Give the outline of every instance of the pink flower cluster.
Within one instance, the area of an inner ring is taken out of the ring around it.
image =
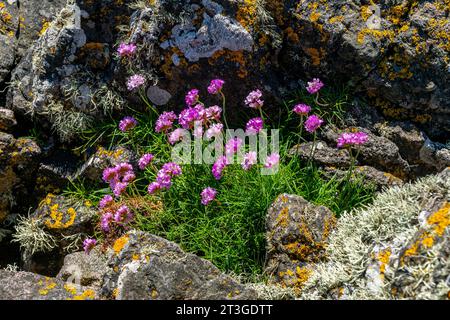
[[[89,254],[92,249],[94,248],[97,243],[96,239],[88,238],[83,241],[83,248],[86,254]]]
[[[255,165],[257,162],[257,154],[255,151],[251,151],[247,153],[244,156],[243,162],[241,164],[242,168],[247,171],[251,169],[251,167]]]
[[[129,116],[125,117],[119,122],[119,128],[122,132],[126,132],[132,129],[138,125],[138,124],[137,120],[133,117]]]
[[[225,169],[228,164],[229,166],[229,160],[228,162],[227,156],[220,156],[215,162],[212,167],[212,173],[216,180],[220,180],[222,177],[223,170]]]
[[[318,78],[314,78],[313,80],[307,83],[307,88],[306,86],[307,91],[311,94],[315,94],[315,93],[319,92],[324,85],[324,83]]]
[[[206,187],[201,193],[201,203],[206,206],[207,205],[214,200],[217,194],[217,190],[211,187]]]
[[[224,84],[224,81],[220,79],[213,79],[207,89],[209,93],[214,95],[219,93],[221,91]]]
[[[279,162],[280,158],[280,155],[277,153],[272,153],[272,154],[268,156],[264,165],[265,168],[272,168],[276,166]]]
[[[225,148],[226,155],[230,156],[236,154],[241,147],[243,143],[242,139],[241,139],[237,137],[233,137],[235,138],[231,139],[226,143]]]
[[[177,116],[174,112],[170,111],[171,112],[163,112],[159,117],[156,122],[155,129],[156,132],[166,132],[172,129],[173,123],[177,118]]]
[[[294,105],[293,112],[294,112],[299,115],[308,115],[311,110],[311,107],[309,105],[303,104],[299,104],[295,106]]]
[[[308,117],[304,124],[306,130],[311,133],[315,132],[318,128],[322,125],[323,121],[321,118],[316,115],[312,115]]]
[[[110,210],[109,210],[102,214],[100,221],[100,226],[102,230],[107,233],[111,231],[111,224],[114,223],[118,225],[124,225],[129,223],[133,220],[134,216],[130,209],[125,205],[121,205],[114,213]],[[111,201],[107,206],[101,209],[107,210],[115,201]]]
[[[187,94],[185,98],[186,105],[190,107],[197,103],[199,99],[199,90],[197,89],[191,89]]]
[[[143,170],[152,162],[154,157],[153,154],[145,154],[139,159],[138,163],[139,169]]]
[[[339,136],[337,140],[337,147],[339,148],[348,147],[354,145],[360,145],[365,144],[368,140],[368,136],[366,133],[362,132],[357,132],[353,133],[344,133]]]
[[[144,85],[145,83],[145,77],[139,74],[135,74],[137,75],[130,76],[127,81],[127,89],[130,91],[132,91]]]
[[[135,44],[131,43],[127,44],[128,43],[121,43],[118,48],[117,51],[119,55],[119,56],[123,57],[128,56],[128,57],[132,56],[135,52],[137,48]]]
[[[246,125],[246,134],[251,135],[255,135],[259,133],[263,128],[263,119],[259,117],[257,117],[249,120]]]
[[[180,166],[174,162],[170,162],[163,165],[163,167],[159,170],[157,174],[156,181],[152,182],[148,187],[148,194],[152,194],[159,190],[164,189],[169,189],[172,184],[172,178],[182,174],[182,170]]]
[[[264,103],[265,102],[261,99],[262,97],[262,92],[258,89],[249,93],[245,100],[245,104],[249,107],[254,109],[258,109],[262,107]]]
[[[121,163],[114,167],[106,168],[103,172],[103,180],[109,184],[115,196],[118,197],[124,192],[130,182],[131,182],[135,179],[135,175],[133,171],[133,167],[127,163]]]

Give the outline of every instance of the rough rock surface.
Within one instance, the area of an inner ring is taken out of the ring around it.
[[[101,249],[97,247],[86,254],[84,251],[80,252],[76,252],[65,256],[63,266],[56,277],[65,281],[69,279],[75,280],[79,284],[83,286],[95,287],[99,288],[102,284],[104,275],[108,272],[107,257],[104,253],[99,250]]]
[[[16,227],[16,231],[14,235],[15,240],[19,243],[22,249],[22,261],[24,270],[47,275],[55,275],[62,266],[64,255],[81,249],[82,241],[87,235],[92,235],[95,223],[96,211],[89,203],[80,203],[80,201],[62,196],[56,196],[52,194],[48,194],[46,198],[42,201],[37,209],[29,217],[25,217],[21,219]]]
[[[11,135],[6,133],[0,132],[0,222],[7,218],[13,206],[19,204],[26,206],[27,202],[23,198],[29,198],[32,192],[31,187],[34,183],[37,168],[41,151],[39,147],[33,140],[26,138],[20,138],[16,139]]]
[[[448,299],[450,288],[448,281],[450,273],[449,255],[450,235],[450,179],[449,168],[443,173],[421,179],[415,183],[389,189],[379,194],[370,206],[342,215],[337,222],[336,229],[331,233],[326,251],[327,261],[315,265],[314,271],[303,288],[303,298],[362,299]]]
[[[7,132],[8,131],[17,124],[14,114],[15,113],[11,110],[3,108],[0,108],[0,130],[3,131]]]
[[[102,295],[107,297],[121,300],[128,299],[162,300],[167,299],[256,299],[256,293],[240,284],[218,270],[212,263],[197,256],[183,252],[178,245],[156,236],[141,231],[131,231],[115,241],[108,264],[111,269],[105,277],[102,289]]]
[[[0,269],[0,300],[92,300],[96,298],[97,294],[93,289],[74,285],[75,284],[65,283],[58,279],[46,277],[32,273],[20,271],[9,271]]]
[[[341,167],[346,168],[351,166],[351,159],[348,150],[329,147],[325,142],[321,141],[316,141],[315,143],[311,142],[304,143],[300,145],[295,146],[290,150],[290,154],[300,156],[300,158],[307,161],[312,158],[314,162],[322,166],[330,166]],[[314,150],[311,149],[314,147]]]
[[[267,235],[267,250],[266,267],[265,272],[271,276],[274,281],[284,286],[300,289],[311,273],[314,268],[313,264],[319,262],[324,258],[324,254],[327,244],[329,235],[333,229],[336,222],[334,215],[330,210],[322,206],[316,206],[308,202],[299,196],[284,194],[280,194],[268,211],[266,223]]]

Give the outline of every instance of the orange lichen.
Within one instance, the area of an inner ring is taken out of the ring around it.
[[[123,249],[128,242],[129,241],[129,237],[126,235],[119,238],[115,241],[113,245],[113,249],[116,254],[119,254]]]
[[[283,207],[277,217],[276,222],[276,224],[279,224],[280,226],[285,227],[288,225],[289,213],[289,209],[288,207]]]
[[[323,59],[326,54],[325,50],[322,48],[320,48],[320,52],[318,49],[314,48],[306,48],[305,50],[307,54],[311,57],[312,63],[314,66],[318,66],[321,64],[321,60]]]
[[[63,222],[65,216],[62,212],[58,210],[59,208],[59,204],[55,203],[57,204],[50,205],[50,211],[49,215],[51,219],[51,222],[50,220],[46,220],[45,224],[48,228],[55,229],[65,229],[71,226],[74,222],[76,217],[76,213],[75,209],[71,207],[67,209],[66,213],[67,213],[69,218],[68,218],[66,222]]]
[[[95,291],[91,289],[87,289],[80,295],[76,295],[71,299],[74,300],[84,300],[89,299],[91,300],[95,298]]]
[[[252,31],[252,28],[256,25],[257,19],[257,0],[244,0],[242,5],[239,6],[236,16],[236,20],[248,31]]]
[[[378,260],[380,263],[380,274],[383,275],[384,275],[386,269],[386,265],[390,262],[389,261],[391,254],[391,252],[389,248],[388,249],[381,251],[378,254]]]

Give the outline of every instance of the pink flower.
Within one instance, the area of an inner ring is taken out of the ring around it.
[[[360,145],[365,144],[368,140],[368,136],[366,133],[362,132],[356,132],[354,133],[344,133],[339,136],[337,142],[337,147],[340,148],[355,145]]]
[[[241,147],[243,142],[241,138],[235,137],[227,142],[225,146],[225,150],[227,155],[232,155],[238,152],[239,148]]]
[[[166,132],[172,128],[173,124],[173,123],[177,118],[176,114],[173,112],[163,112],[158,118],[156,122],[155,129],[156,132]]]
[[[311,107],[309,105],[303,104],[298,104],[293,108],[293,112],[294,112],[299,115],[307,115],[311,111]]]
[[[138,164],[139,168],[142,170],[144,170],[152,161],[154,157],[153,154],[145,154],[139,159]]]
[[[121,163],[116,166],[112,168],[106,168],[103,173],[103,178],[105,182],[109,183],[110,186],[115,196],[118,197],[124,192],[130,182],[131,182],[135,179],[135,175],[133,171],[133,167],[127,163]]]
[[[246,134],[250,135],[254,135],[258,134],[263,127],[263,122],[262,118],[258,117],[255,117],[257,118],[250,119],[246,125]]]
[[[189,129],[193,127],[196,120],[200,120],[201,116],[198,109],[194,108],[195,107],[191,107],[185,109],[180,113],[178,123],[185,129]]]
[[[222,109],[219,106],[215,105],[205,109],[205,115],[206,119],[211,121],[213,120],[217,121],[220,120],[221,116]]]
[[[187,94],[185,98],[185,103],[186,101],[187,106],[190,106],[189,107],[197,103],[199,98],[199,90],[197,89],[191,89]]]
[[[223,86],[225,82],[223,80],[219,79],[213,79],[207,89],[209,93],[214,95],[220,92],[221,91]]]
[[[226,166],[229,164],[226,156],[222,156],[216,160],[212,167],[212,173],[216,180],[220,180],[222,176],[222,173]]]
[[[154,194],[154,193],[162,188],[160,184],[157,182],[152,182],[148,187],[148,193],[150,194]]]
[[[165,164],[164,164],[161,170],[172,176],[177,176],[182,174],[182,170],[180,166],[177,164],[173,162],[169,162]]]
[[[201,203],[206,206],[207,205],[212,201],[214,200],[217,194],[217,190],[211,187],[206,187],[201,193]]]
[[[251,169],[251,167],[257,163],[257,153],[254,151],[250,151],[244,155],[244,157],[243,161],[241,165],[243,169],[247,171],[247,170]]]
[[[203,126],[201,121],[195,121],[194,129],[193,134],[193,136],[198,138],[202,138],[203,134]]]
[[[122,57],[128,56],[132,56],[135,52],[137,47],[136,46],[136,45],[132,43],[128,44],[124,43],[121,43],[118,48],[117,50],[118,54]]]
[[[114,187],[113,190],[114,195],[117,197],[119,197],[126,189],[128,185],[128,183],[121,182],[117,182]]]
[[[134,75],[128,78],[127,83],[127,89],[130,91],[132,91],[136,89],[145,84],[145,80],[144,76],[137,74],[138,75]]]
[[[219,123],[215,124],[214,124],[208,129],[207,130],[205,134],[206,134],[206,137],[209,141],[212,137],[216,137],[219,136],[222,132],[223,128],[223,124]]]
[[[158,171],[156,181],[161,189],[164,188],[164,189],[168,189],[171,187],[172,183],[171,178],[172,180],[172,176],[168,173],[163,170],[159,170],[161,171]]]
[[[307,91],[311,94],[314,94],[318,92],[324,85],[324,83],[318,78],[314,78],[313,80],[307,83],[307,88],[306,86]]]
[[[98,242],[94,239],[88,238],[83,241],[83,248],[86,254],[89,254],[90,252],[97,243]]]
[[[268,156],[264,165],[265,168],[272,168],[278,164],[280,159],[280,158],[279,154],[275,153],[272,153],[272,154]]]
[[[117,175],[115,168],[106,168],[105,170],[104,168],[102,179],[107,183],[109,183],[116,179]]]
[[[305,128],[308,132],[312,133],[315,131],[322,125],[323,121],[321,118],[316,115],[312,115],[308,117],[304,124]]]
[[[114,221],[118,223],[127,223],[132,220],[133,216],[130,210],[126,205],[122,205],[116,212],[114,216]]]
[[[182,140],[183,137],[186,131],[184,130],[186,129],[178,128],[169,134],[168,140],[171,145],[172,145]]]
[[[103,214],[101,218],[101,229],[105,232],[109,232],[110,230],[110,224],[113,220],[114,218],[112,213],[111,212],[107,212]]]
[[[262,92],[258,89],[249,93],[245,100],[245,103],[248,107],[256,109],[260,108],[263,106],[264,102],[261,98],[262,96]]]
[[[132,129],[137,126],[138,123],[137,120],[133,117],[128,116],[124,118],[119,122],[119,128],[122,132],[126,132]]]
[[[103,209],[108,206],[114,202],[113,197],[110,195],[105,195],[101,200],[99,204],[99,206],[102,210]]]

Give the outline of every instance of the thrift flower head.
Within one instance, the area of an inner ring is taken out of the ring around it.
[[[138,164],[139,168],[142,170],[144,170],[152,161],[154,157],[153,154],[145,154],[139,159]]]
[[[222,173],[226,166],[229,164],[226,156],[221,156],[223,157],[218,158],[212,167],[212,173],[216,180],[220,180],[222,176]]]
[[[196,120],[200,120],[201,119],[201,115],[199,112],[198,108],[191,107],[185,109],[180,113],[178,123],[185,129],[189,129],[193,127]]]
[[[323,122],[323,120],[319,117],[316,115],[312,115],[308,117],[304,124],[305,128],[308,132],[312,133],[318,129],[321,125]]]
[[[138,123],[137,120],[133,117],[128,116],[124,118],[119,122],[119,129],[123,132],[125,132],[130,130],[137,126]]]
[[[162,188],[160,184],[157,182],[152,182],[148,187],[148,193],[150,194],[154,194],[154,193]]]
[[[205,116],[207,120],[216,120],[216,121],[220,120],[221,116],[222,108],[218,107],[220,106],[215,105],[205,109]]]
[[[130,76],[127,81],[127,89],[130,91],[132,91],[138,88],[143,85],[144,85],[145,81],[145,80],[144,76],[138,74],[136,75]]]
[[[123,191],[127,188],[128,184],[135,179],[135,175],[133,171],[133,167],[127,163],[121,163],[116,166],[112,168],[106,168],[103,172],[103,180],[109,184],[113,192],[116,197],[120,196]]]
[[[214,200],[217,194],[217,190],[211,187],[206,187],[201,193],[201,203],[206,206],[207,205],[212,201]]]
[[[172,145],[182,140],[183,137],[186,129],[178,128],[169,134],[168,140],[171,145]]]
[[[280,158],[279,154],[275,153],[272,153],[272,154],[268,156],[264,165],[265,168],[272,168],[278,164],[280,159]]]
[[[118,48],[117,50],[118,54],[122,57],[128,56],[132,56],[135,52],[137,47],[136,46],[136,45],[132,43],[128,44],[124,43],[121,43]]]
[[[210,94],[215,94],[219,93],[222,89],[223,86],[225,82],[223,80],[219,79],[213,79],[207,89]]]
[[[113,197],[110,195],[105,195],[101,200],[99,204],[99,206],[102,210],[103,209],[107,207],[114,202]]]
[[[324,85],[324,83],[318,78],[314,78],[313,80],[307,83],[307,88],[306,86],[307,91],[311,94],[314,94],[318,92]]]
[[[116,212],[114,216],[114,221],[118,223],[126,223],[132,220],[133,216],[130,210],[126,205],[122,205]]]
[[[366,133],[362,132],[356,132],[354,133],[344,133],[339,136],[337,142],[337,147],[340,148],[355,145],[361,145],[367,142],[368,140],[368,136]]]
[[[114,187],[113,190],[113,194],[117,197],[119,197],[126,189],[128,185],[127,183],[123,182],[117,182]]]
[[[232,155],[236,153],[242,145],[243,142],[241,138],[235,137],[227,142],[225,146],[225,150],[227,155]]]
[[[247,171],[247,170],[251,169],[251,167],[257,163],[257,153],[254,151],[250,151],[244,155],[244,157],[243,161],[241,165],[243,169]]]
[[[207,130],[205,134],[206,134],[206,137],[209,141],[212,137],[216,137],[219,136],[222,132],[223,128],[223,124],[219,123],[215,124],[214,124],[208,129]]]
[[[156,181],[158,184],[160,188],[168,189],[171,187],[172,183],[171,179],[172,179],[171,175],[163,170],[159,170],[161,171],[158,171]]]
[[[165,164],[164,164],[162,168],[163,171],[172,176],[177,176],[182,174],[182,172],[181,167],[177,164],[173,162],[169,162]]]
[[[109,232],[110,230],[110,224],[113,220],[114,218],[112,213],[111,212],[107,212],[102,215],[100,225],[101,225],[101,229],[105,232]]]
[[[307,115],[311,111],[311,107],[309,105],[303,104],[298,104],[293,108],[293,112],[294,112],[299,115]]]
[[[263,106],[264,102],[261,98],[262,98],[262,92],[258,89],[249,93],[245,100],[245,103],[248,107],[256,109],[260,108]]]
[[[203,126],[201,121],[195,121],[194,127],[193,136],[198,138],[202,138],[203,134]]]
[[[88,238],[83,241],[83,248],[86,254],[89,254],[90,252],[97,243],[98,242],[94,239],[93,239]]]
[[[256,118],[250,119],[246,125],[246,134],[250,135],[254,135],[258,134],[263,127],[263,122],[262,118],[258,117]]]
[[[173,112],[163,112],[159,117],[156,122],[155,129],[156,132],[166,132],[172,128],[173,124],[173,123],[177,118],[176,114]]]
[[[192,106],[198,102],[199,96],[199,90],[197,89],[192,89],[186,94],[185,101],[187,106]]]

